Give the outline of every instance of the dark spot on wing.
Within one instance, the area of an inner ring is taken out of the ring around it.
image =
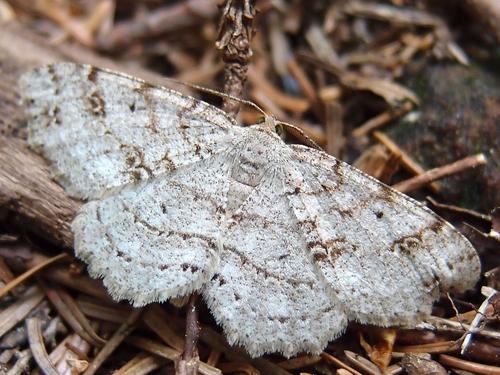
[[[307,248],[310,250],[314,249],[315,247],[322,246],[322,243],[319,241],[312,241],[307,243]]]
[[[106,113],[105,110],[105,104],[104,99],[103,99],[98,91],[94,91],[87,96],[86,99],[89,107],[90,113],[97,117],[104,117]]]
[[[337,210],[341,216],[348,217],[353,217],[354,215],[354,210],[351,208],[342,209],[338,208]],[[361,207],[360,205],[356,207]]]
[[[175,164],[170,158],[167,151],[160,160],[164,162],[166,168],[168,171],[172,171],[176,170],[176,166]]]
[[[131,257],[126,255],[125,253],[119,250],[117,250],[116,253],[118,257],[123,259],[128,263],[132,261]]]
[[[219,286],[221,286],[225,284],[226,282],[224,278],[219,274],[215,273],[211,280],[213,281],[218,280],[219,282]]]
[[[303,230],[307,231],[305,232],[310,232],[316,230],[317,230],[317,224],[315,220],[311,219],[305,219],[307,220],[302,220],[298,222],[298,225],[303,227]]]
[[[97,78],[97,70],[94,66],[90,66],[89,69],[89,71],[87,77],[88,80],[95,83]]]
[[[380,198],[380,199],[389,203],[393,203],[396,199],[396,193],[392,189],[385,186],[380,186],[379,189],[378,195]]]
[[[53,80],[56,80],[57,77],[55,77],[56,75],[55,70],[53,64],[49,64],[48,66],[47,64],[47,70]]]
[[[422,247],[422,233],[421,231],[411,235],[402,237],[402,238],[395,240],[389,250],[393,253],[397,248],[402,255],[411,256]]]
[[[444,225],[444,222],[440,220],[436,220],[429,228],[431,230],[435,233],[439,233],[442,229]]]
[[[327,257],[327,255],[323,253],[315,253],[314,256],[314,260],[318,262],[324,261]]]
[[[142,177],[142,175],[140,171],[138,170],[134,170],[130,172],[131,176],[131,177],[133,181],[133,182],[137,182],[141,181]]]
[[[129,154],[126,156],[126,160],[125,160],[128,167],[130,167],[134,165],[136,161],[135,156],[133,154]]]
[[[195,144],[194,146],[194,150],[195,154],[199,156],[200,154],[200,152],[201,148],[199,144]]]

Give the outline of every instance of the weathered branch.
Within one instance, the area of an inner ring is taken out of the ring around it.
[[[73,238],[70,228],[70,224],[81,203],[68,197],[62,188],[51,179],[47,165],[43,159],[29,150],[22,140],[12,138],[0,137],[0,205],[22,216],[29,224],[30,229],[46,238],[68,247],[72,246]]]
[[[255,15],[255,11],[251,0],[227,0],[223,9],[220,24],[219,36],[215,46],[223,51],[222,57],[225,64],[224,75],[224,92],[232,96],[241,97],[243,91],[243,87],[247,77],[248,64],[253,52],[250,47],[250,43],[253,31],[253,20]],[[223,110],[235,117],[239,111],[240,103],[224,97]]]

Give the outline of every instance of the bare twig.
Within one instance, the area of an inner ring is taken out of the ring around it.
[[[98,369],[108,357],[119,345],[134,329],[137,321],[140,317],[142,310],[140,309],[136,309],[131,312],[127,319],[117,330],[89,365],[87,369],[82,375],[91,375],[95,374]]]
[[[487,160],[484,154],[478,154],[476,155],[470,156],[447,165],[429,170],[422,174],[396,184],[391,187],[404,193],[416,190],[432,182],[457,173],[486,164]]]
[[[188,361],[197,356],[197,344],[199,336],[200,328],[198,321],[198,314],[196,305],[198,298],[198,294],[192,294],[189,299],[187,307],[186,328],[186,333],[184,350],[183,357],[184,360]]]
[[[327,362],[334,364],[334,365],[349,371],[351,373],[355,375],[363,375],[342,361],[332,355],[325,352],[324,351],[321,355],[322,359],[323,359]]]
[[[449,355],[441,354],[439,357],[439,361],[445,365],[479,374],[496,375],[500,375],[500,367],[481,364],[457,358]]]
[[[449,330],[454,332],[463,333],[466,329],[468,332],[471,328],[470,325],[453,321],[449,319],[441,318],[435,316],[431,316],[427,318],[426,317],[426,321],[434,326],[438,329],[443,330]],[[493,330],[487,329],[483,329],[479,331],[475,331],[476,334],[485,337],[491,338],[496,340],[500,340],[500,332]]]
[[[373,134],[373,137],[379,142],[389,149],[392,153],[396,154],[401,155],[400,162],[402,167],[408,171],[413,174],[418,175],[425,173],[425,170],[405,152],[391,139],[385,134],[376,130]],[[440,189],[438,183],[431,183],[430,186],[433,192],[439,192]]]
[[[372,375],[382,375],[382,373],[378,367],[374,363],[360,355],[351,351],[345,350],[344,352],[348,360],[354,365],[365,373]]]
[[[441,341],[437,342],[434,342],[426,344],[407,345],[394,347],[397,352],[410,353],[445,353],[455,351],[459,348],[459,343],[456,341]]]
[[[354,137],[359,137],[367,135],[371,131],[380,127],[409,112],[414,106],[411,102],[405,102],[402,106],[394,109],[389,109],[383,112],[367,121],[363,124],[352,131],[351,135]]]
[[[102,347],[104,342],[94,331],[87,322],[87,324],[82,324],[74,314],[70,310],[63,299],[62,295],[66,293],[59,286],[50,286],[50,287],[40,280],[39,284],[54,307],[69,326],[84,339],[95,346]]]
[[[43,262],[32,268],[16,278],[10,282],[0,289],[0,297],[4,296],[7,293],[15,287],[23,282],[38,272],[54,263],[69,257],[69,255],[65,253],[62,253]]]
[[[196,375],[198,372],[199,364],[199,360],[197,348],[197,344],[199,339],[200,327],[198,320],[197,304],[198,297],[197,293],[193,293],[189,298],[186,308],[187,308],[186,317],[186,326],[184,346],[182,357],[176,364],[176,373],[179,375]]]
[[[248,68],[248,62],[253,53],[250,46],[253,30],[252,25],[255,13],[255,11],[251,0],[226,0],[222,13],[218,39],[216,43],[216,47],[223,51],[223,59],[225,63],[224,78],[224,92],[232,96],[241,97],[245,81]],[[223,110],[235,117],[239,111],[240,103],[224,98]]]
[[[462,343],[460,355],[464,355],[467,351],[467,349],[471,342],[472,336],[479,328],[479,326],[483,320],[486,310],[490,303],[492,299],[498,295],[498,291],[487,287],[482,287],[489,295],[483,302],[477,311],[476,315],[471,323],[470,328]]]

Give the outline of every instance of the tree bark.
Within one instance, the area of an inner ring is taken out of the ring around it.
[[[11,137],[0,136],[0,205],[19,216],[28,224],[26,228],[51,241],[70,248],[73,243],[73,236],[70,228],[70,224],[74,217],[81,203],[68,197],[62,188],[51,179],[47,165],[43,159],[29,150],[22,140]]]

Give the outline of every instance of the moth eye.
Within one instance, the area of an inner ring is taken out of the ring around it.
[[[275,125],[275,131],[277,134],[277,135],[281,137],[284,133],[284,128],[282,124],[280,123],[279,123]]]
[[[265,116],[261,116],[257,118],[256,124],[260,124],[265,122]]]

